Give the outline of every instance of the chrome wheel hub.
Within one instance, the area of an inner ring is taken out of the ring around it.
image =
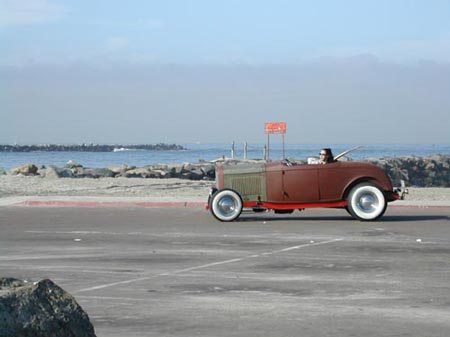
[[[234,213],[235,211],[236,213],[236,205],[233,198],[229,197],[223,197],[218,203],[218,208],[219,208],[221,213],[225,215],[229,215]]]
[[[358,201],[358,207],[361,211],[370,213],[376,210],[378,206],[378,201],[376,197],[372,194],[364,194],[362,195],[361,195]]]

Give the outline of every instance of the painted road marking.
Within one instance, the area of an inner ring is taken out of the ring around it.
[[[344,239],[342,238],[336,239],[320,242],[309,243],[290,247],[279,250],[271,251],[258,254],[254,254],[240,258],[231,259],[222,261],[215,262],[193,267],[181,269],[150,276],[137,278],[128,280],[105,284],[77,290],[73,292],[75,294],[113,287],[115,286],[128,284],[152,279],[160,277],[165,277],[175,275],[182,273],[187,272],[204,269],[211,267],[239,262],[246,260],[282,253],[289,251],[316,246],[329,244],[341,241]]]

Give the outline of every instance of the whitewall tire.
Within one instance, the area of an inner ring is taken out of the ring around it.
[[[361,183],[352,188],[349,194],[348,201],[348,210],[356,219],[364,221],[372,221],[377,219],[383,215],[387,207],[387,203],[385,195],[377,186],[369,183]]]
[[[222,190],[218,191],[212,196],[210,206],[211,213],[220,221],[232,221],[238,218],[242,211],[243,207],[243,203],[241,198],[239,194],[233,190],[227,189]]]

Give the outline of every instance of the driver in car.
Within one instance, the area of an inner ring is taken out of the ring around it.
[[[319,165],[320,164],[326,164],[335,162],[334,157],[330,148],[325,148],[320,151]]]

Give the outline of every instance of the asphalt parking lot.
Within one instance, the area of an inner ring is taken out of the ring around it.
[[[450,208],[390,208],[381,221],[366,223],[353,220],[342,210],[309,210],[288,215],[258,214],[245,214],[235,223],[220,223],[200,207],[141,208],[135,207],[102,208],[18,207],[0,207],[0,275],[36,281],[48,277],[73,295],[88,314],[99,337],[126,336],[371,336],[449,336],[450,326]]]

